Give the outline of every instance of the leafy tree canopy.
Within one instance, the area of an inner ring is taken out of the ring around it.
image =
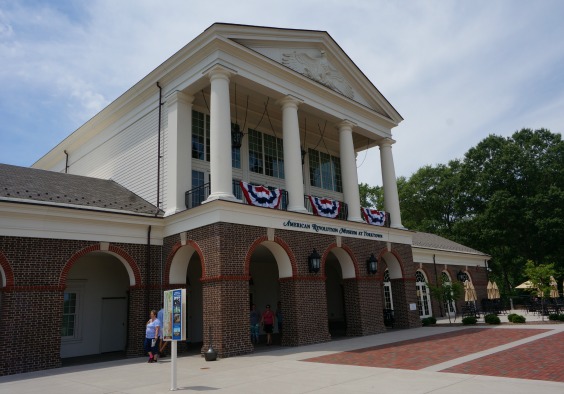
[[[435,233],[479,250],[492,256],[490,263],[495,278],[502,281],[506,292],[524,279],[523,270],[528,259],[543,264],[553,261],[556,274],[562,279],[564,274],[564,143],[561,136],[544,129],[523,129],[508,137],[490,135],[468,151],[462,159],[443,164],[421,168],[408,179],[398,179],[398,189],[402,211],[402,222],[409,229]]]

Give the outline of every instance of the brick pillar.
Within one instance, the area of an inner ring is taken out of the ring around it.
[[[211,339],[213,347],[222,358],[251,353],[253,348],[250,338],[249,313],[249,298],[248,279],[244,277],[238,278],[224,278],[221,277],[203,281],[203,297],[204,301],[203,316],[203,340],[202,353],[208,352]],[[210,339],[210,327],[212,337]]]
[[[145,298],[146,290],[141,287],[130,287],[128,292],[129,298],[128,323],[128,331],[126,349],[126,357],[136,357],[145,355],[143,347],[147,322],[149,318],[149,312],[147,309],[145,304],[146,300]]]
[[[359,278],[357,279],[348,279],[343,281],[344,285],[345,310],[347,323],[346,332],[346,336],[362,336],[385,332],[385,328],[381,311],[383,307],[382,304],[382,289],[378,282],[371,278]]]
[[[4,375],[29,372],[60,367],[61,363],[60,355],[61,339],[61,322],[63,303],[63,291],[57,287],[46,286],[41,288],[19,288],[11,289],[2,293],[1,307],[2,319],[2,332],[0,339],[3,343],[4,351],[0,361],[0,375]]]
[[[395,318],[394,327],[397,328],[410,328],[421,327],[421,321],[418,309],[410,310],[410,304],[417,304],[416,294],[415,279],[409,280],[402,278],[398,279],[392,279],[391,283],[394,307],[394,320]]]
[[[326,292],[324,279],[316,277],[302,277],[300,278],[285,278],[280,280],[280,290],[282,301],[285,305],[284,328],[284,334],[282,340],[282,346],[298,346],[329,341],[331,340],[328,327]]]

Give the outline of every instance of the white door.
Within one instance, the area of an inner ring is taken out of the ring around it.
[[[102,304],[101,333],[100,351],[101,353],[125,350],[127,327],[127,303],[126,298],[102,298]]]

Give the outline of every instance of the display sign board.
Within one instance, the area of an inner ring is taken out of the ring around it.
[[[166,341],[175,341],[186,340],[186,329],[185,325],[186,307],[186,289],[175,289],[173,290],[164,291],[164,322],[162,322],[163,326],[163,339]]]

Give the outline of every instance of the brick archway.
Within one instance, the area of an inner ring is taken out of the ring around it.
[[[2,277],[2,281],[0,283],[0,288],[10,288],[15,285],[15,281],[13,272],[12,268],[4,254],[0,250],[0,268],[1,272],[0,273]]]
[[[280,237],[274,237],[274,241],[269,241],[268,237],[264,236],[257,239],[252,243],[247,252],[245,260],[244,274],[250,277],[250,269],[251,257],[258,247],[262,245],[266,247],[273,254],[278,266],[279,274],[279,278],[295,277],[297,274],[297,264],[295,256],[288,245]]]
[[[170,253],[168,254],[165,267],[164,284],[166,286],[172,283],[171,278],[172,276],[177,277],[179,273],[183,273],[184,279],[188,268],[189,260],[184,263],[177,261],[178,253],[182,253],[182,249],[189,251],[189,247],[193,249],[189,255],[191,256],[194,252],[198,254],[200,260],[202,275],[203,279],[205,276],[205,266],[204,257],[200,247],[197,243],[188,239],[184,245],[180,241],[174,244]],[[184,283],[180,282],[174,281],[174,283]]]
[[[322,256],[321,271],[325,273],[326,260],[330,252],[334,254],[340,264],[343,275],[343,279],[358,278],[360,274],[359,269],[358,262],[352,250],[347,245],[343,245],[340,247],[335,243],[333,243],[325,250]]]
[[[65,264],[61,272],[59,280],[59,286],[65,286],[69,272],[77,261],[82,257],[92,252],[99,251],[109,254],[117,258],[124,266],[128,274],[130,285],[130,287],[139,286],[141,285],[141,275],[138,266],[135,261],[127,252],[120,248],[109,244],[108,250],[103,250],[100,243],[83,248],[83,249],[75,253],[71,257]]]

